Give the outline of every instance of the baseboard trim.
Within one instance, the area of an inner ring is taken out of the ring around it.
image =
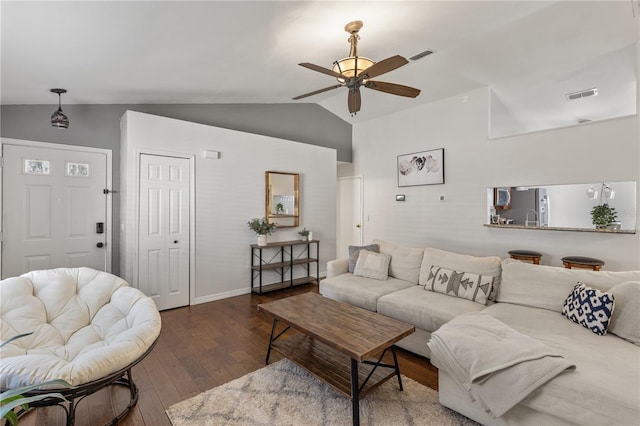
[[[214,294],[196,298],[191,301],[190,305],[196,305],[210,302],[224,299],[237,296],[246,294],[251,293],[251,288],[244,288],[242,289],[234,290],[226,292]],[[326,273],[322,274],[322,272],[319,276],[319,280],[326,279]]]
[[[237,296],[247,294],[251,292],[251,288],[244,288],[242,289],[234,290],[226,292],[213,294],[211,295],[196,298],[192,301],[191,305],[196,305],[210,302],[228,298]]]

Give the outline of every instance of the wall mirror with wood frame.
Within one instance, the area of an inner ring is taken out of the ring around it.
[[[266,190],[265,188],[266,199],[265,206],[266,212],[265,216],[269,223],[276,223],[279,228],[292,227],[297,227],[299,224],[299,174],[273,171],[266,171],[265,178]]]

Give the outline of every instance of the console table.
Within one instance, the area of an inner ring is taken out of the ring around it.
[[[262,246],[255,244],[251,244],[251,288],[252,292],[260,294],[267,292],[309,283],[319,283],[319,240],[292,240],[294,241],[272,242]],[[263,285],[263,271],[273,271],[279,275],[280,281]],[[306,269],[306,276],[295,278],[294,272],[298,266]],[[311,263],[316,263],[316,274],[314,278],[311,274]],[[315,257],[312,257],[312,248],[315,244]]]

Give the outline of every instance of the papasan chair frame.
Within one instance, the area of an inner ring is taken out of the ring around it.
[[[66,426],[73,426],[75,423],[75,411],[78,405],[84,398],[109,386],[116,385],[120,385],[129,388],[130,396],[129,404],[109,422],[105,425],[115,425],[125,418],[138,401],[139,394],[137,386],[133,380],[131,371],[133,367],[143,360],[156,346],[158,339],[156,339],[150,348],[137,359],[126,367],[118,371],[100,379],[77,386],[71,389],[64,388],[41,390],[37,390],[21,394],[26,397],[51,393],[53,392],[62,394],[69,402],[62,401],[56,398],[48,398],[38,401],[30,403],[28,410],[21,409],[16,413],[19,418],[32,409],[50,406],[59,406],[64,409],[67,417]]]

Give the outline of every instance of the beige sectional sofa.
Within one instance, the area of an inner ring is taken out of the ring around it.
[[[328,262],[327,278],[320,282],[320,293],[326,297],[347,302],[416,325],[416,332],[399,343],[400,347],[429,358],[439,370],[439,398],[441,403],[483,424],[508,425],[572,424],[589,425],[640,425],[640,271],[622,272],[575,270],[526,263],[494,256],[486,257],[468,256],[430,248],[412,248],[377,240],[380,252],[391,257],[387,280],[377,280],[354,275],[347,270],[348,260],[342,259]],[[518,332],[534,338],[560,354],[576,366],[575,370],[564,372],[538,388],[500,417],[495,417],[478,405],[443,366],[447,364],[432,355],[427,344],[433,332],[460,315],[480,311],[497,319]],[[561,315],[563,303],[577,282],[583,282],[596,289],[613,293],[617,298],[608,334],[600,336]],[[434,265],[456,271],[462,271],[493,277],[493,286],[486,304],[432,291],[425,291],[425,284]]]

